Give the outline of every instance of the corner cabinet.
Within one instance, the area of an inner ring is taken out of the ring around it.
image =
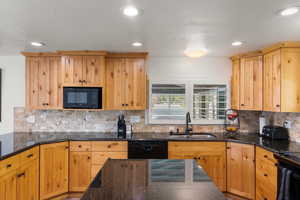
[[[147,88],[146,89],[147,82],[145,62],[145,57],[130,57],[113,56],[106,58],[106,108],[108,110],[145,110],[146,106]]]
[[[26,57],[26,107],[29,109],[58,109],[62,108],[62,99],[61,74],[61,66],[60,57],[54,54],[52,56],[51,54],[43,56],[34,56],[30,55]]]
[[[300,48],[287,48],[281,45],[281,47],[265,53],[264,58],[264,91],[263,96],[264,100],[263,109],[264,111],[281,112],[300,112],[300,81],[299,77],[300,71],[299,64],[300,66]]]
[[[235,143],[227,143],[227,192],[251,199],[255,199],[255,154],[254,145],[241,144]]]
[[[59,143],[49,144],[45,144],[40,146],[40,198],[41,200],[45,199],[49,199],[51,197],[64,193],[68,192],[68,188],[69,164],[68,165],[69,159],[69,146],[68,142],[61,142]]]

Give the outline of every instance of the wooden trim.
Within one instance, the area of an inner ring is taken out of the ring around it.
[[[229,58],[232,60],[236,60],[238,59],[250,57],[261,56],[263,55],[263,52],[259,50],[255,51],[253,51],[245,53],[235,55]]]
[[[82,51],[57,51],[58,54],[63,55],[83,55],[81,56],[90,55],[94,55],[94,56],[96,55],[103,56],[107,55],[107,52],[105,51],[96,51],[84,50]]]
[[[124,53],[120,52],[108,52],[108,53],[106,57],[113,58],[144,58],[146,59],[148,55],[148,52],[128,52]]]
[[[21,52],[22,55],[27,57],[34,56],[40,56],[38,57],[43,56],[59,56],[59,54],[55,52]]]
[[[299,48],[300,46],[300,41],[286,41],[284,42],[280,42],[268,47],[262,49],[263,54],[265,54],[276,50],[282,48]]]

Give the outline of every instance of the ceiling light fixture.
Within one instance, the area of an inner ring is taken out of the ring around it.
[[[32,45],[30,46],[39,47],[45,46],[45,44],[41,42],[31,42],[30,44]]]
[[[280,11],[280,15],[283,16],[288,16],[293,15],[299,12],[299,8],[297,7],[289,7],[291,8],[287,8]]]
[[[183,53],[188,57],[193,58],[198,58],[203,56],[206,55],[207,51],[203,50],[187,50]]]
[[[133,45],[131,46],[138,47],[139,47],[143,45],[141,42],[135,42],[131,44]]]
[[[241,46],[243,43],[240,41],[234,41],[233,43],[232,41],[232,46]]]
[[[132,17],[137,16],[139,13],[139,11],[136,7],[132,6],[128,6],[123,9],[123,14],[127,16]]]

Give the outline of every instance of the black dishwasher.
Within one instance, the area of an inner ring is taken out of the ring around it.
[[[167,159],[168,157],[168,145],[167,141],[129,141],[128,144],[128,158],[131,159]]]

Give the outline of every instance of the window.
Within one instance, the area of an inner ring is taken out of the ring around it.
[[[201,84],[196,82],[190,82],[175,84],[168,84],[152,83],[151,87],[149,115],[149,123],[154,124],[185,124],[185,116],[187,112],[190,112],[192,120],[192,124],[224,124],[225,112],[227,108],[228,97],[227,92],[227,84]]]

